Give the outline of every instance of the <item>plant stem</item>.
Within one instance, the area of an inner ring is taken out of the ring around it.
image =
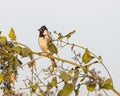
[[[85,67],[80,65],[80,64],[75,63],[65,59],[61,59],[63,58],[52,56],[54,57],[50,57],[48,58],[53,58],[59,61],[65,62],[75,66],[83,69],[83,70],[87,69]],[[33,52],[31,53],[36,54],[40,56],[47,57],[48,57],[48,55],[40,53],[40,54],[37,52]]]
[[[108,74],[109,76],[112,81],[112,86],[113,84],[113,82],[112,77],[109,71],[105,65],[99,58],[99,57],[94,54],[94,53],[89,50],[89,51],[100,63],[104,68]],[[74,44],[74,46],[78,47],[85,50],[87,49],[85,47]],[[62,42],[68,45],[71,45],[72,47],[73,44],[63,41]]]
[[[103,93],[104,92],[106,96],[109,96],[107,92],[103,89]]]
[[[17,42],[14,43],[17,44],[18,44],[25,47],[30,49],[27,45]]]
[[[59,61],[65,62],[75,66],[83,69],[84,71],[86,69],[85,66],[81,66],[80,64],[75,63],[68,60],[56,57],[50,57],[48,58],[53,58]],[[112,80],[112,84],[113,86],[113,82],[112,77],[109,71],[105,65],[99,58],[99,57],[94,54],[93,52],[89,51],[99,62],[100,60],[100,63],[104,68],[108,74],[110,78]],[[47,57],[49,56],[45,54],[40,53],[42,54],[37,53],[39,52],[33,52],[33,54],[36,54],[40,56]],[[120,94],[117,90],[113,88],[112,91],[119,96],[120,96]],[[30,49],[29,47],[24,44],[17,42],[15,42],[15,43],[23,46]],[[85,47],[74,44],[74,45],[75,46],[85,50],[87,49]],[[68,45],[72,46],[73,44],[69,43],[70,42],[61,41],[61,42],[66,44],[67,45]],[[32,68],[32,84],[33,82],[33,66]],[[34,59],[34,61],[39,59],[41,58],[36,58],[38,59]],[[32,94],[30,95],[32,96]],[[89,71],[89,70],[88,69],[88,71]]]
[[[112,90],[112,91],[118,95],[119,96],[120,96],[120,94],[115,88],[114,90],[114,86]]]

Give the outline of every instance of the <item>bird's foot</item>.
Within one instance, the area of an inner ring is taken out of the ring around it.
[[[49,53],[48,56],[49,58],[53,58],[53,54],[51,53]]]

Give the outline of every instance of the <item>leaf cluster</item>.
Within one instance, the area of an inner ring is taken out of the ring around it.
[[[7,39],[7,37],[2,35],[1,33],[0,38],[0,83],[1,87],[4,91],[5,96],[6,95],[10,93],[11,95],[12,93],[12,89],[14,86],[15,80],[17,80],[18,72],[18,68],[21,67],[22,63],[23,64],[21,60],[19,59],[22,58],[29,57],[30,54],[32,54],[32,52],[28,47],[22,46],[18,43],[17,43],[16,39],[17,39],[13,28],[11,28],[9,33],[8,35],[9,39]]]
[[[19,68],[24,68],[25,65],[28,65],[31,70],[31,76],[29,79],[28,77],[24,80],[23,80],[25,84],[25,88],[20,88],[20,90],[29,90],[31,96],[34,94],[37,96],[70,96],[71,94],[75,94],[75,96],[80,96],[80,91],[82,90],[82,86],[86,86],[87,91],[90,92],[94,92],[104,90],[113,90],[116,94],[120,94],[114,89],[113,82],[111,76],[109,72],[102,61],[102,57],[101,56],[97,56],[90,51],[89,49],[75,44],[69,43],[68,39],[69,40],[75,32],[75,30],[72,31],[65,35],[61,33],[54,32],[55,35],[57,35],[55,39],[51,42],[57,42],[57,47],[51,43],[49,45],[50,49],[55,53],[59,55],[58,49],[61,50],[66,47],[69,47],[71,52],[72,52],[74,57],[71,57],[71,60],[66,60],[64,56],[64,59],[59,56],[57,57],[51,57],[53,58],[57,61],[58,69],[59,70],[54,70],[53,67],[49,66],[49,67],[38,71],[36,67],[35,59],[36,60],[33,55],[36,55],[40,57],[45,57],[52,58],[44,54],[37,52],[33,52],[27,45],[17,42],[17,37],[13,28],[11,28],[9,33],[8,36],[9,38],[0,34],[0,87],[3,92],[3,96],[10,96],[8,95],[15,96],[24,96],[24,94],[20,94],[15,92],[14,87],[15,87],[15,83],[17,83],[17,77],[19,76],[18,71]],[[95,71],[97,70],[93,68],[93,65],[98,65],[98,64],[102,65],[105,69],[108,74],[109,78],[104,78],[100,76],[101,71]],[[30,62],[23,64],[22,59],[23,58],[30,58]],[[65,68],[65,64],[68,64],[69,67]],[[27,96],[29,94],[25,93],[26,95]],[[82,54],[81,51],[80,51],[82,48]]]

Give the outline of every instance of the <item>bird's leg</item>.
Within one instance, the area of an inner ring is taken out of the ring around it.
[[[53,54],[51,53],[49,53],[48,56],[51,60],[52,66],[54,71],[58,71],[59,68],[58,67],[53,57]]]
[[[49,58],[53,59],[53,54],[51,53],[49,53],[47,54]]]

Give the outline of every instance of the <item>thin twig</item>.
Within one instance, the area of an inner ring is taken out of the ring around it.
[[[100,63],[105,69],[109,76],[112,81],[112,86],[113,84],[113,82],[112,77],[109,71],[105,65],[99,58],[99,57],[94,54],[94,53],[89,50],[90,53],[99,61],[100,61]],[[74,44],[74,46],[81,48],[85,50],[87,49],[85,47]],[[73,44],[63,41],[60,41],[71,46],[73,45]]]
[[[118,95],[119,96],[120,96],[120,94],[117,90],[113,88],[112,91]]]

